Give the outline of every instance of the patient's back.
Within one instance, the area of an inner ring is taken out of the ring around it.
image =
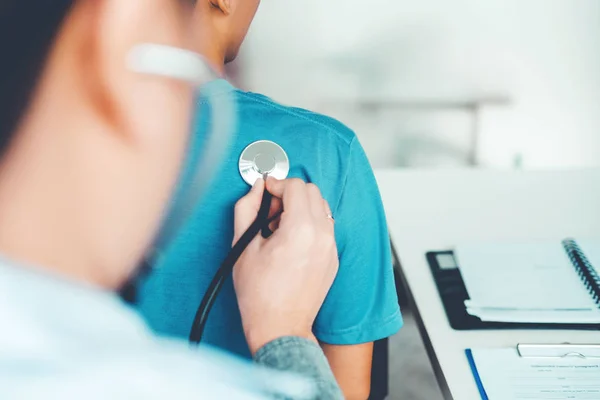
[[[233,208],[235,203],[250,189],[238,172],[239,156],[246,146],[258,140],[270,140],[278,144],[287,152],[290,162],[290,177],[298,177],[318,185],[331,206],[336,220],[336,237],[340,258],[340,271],[315,324],[315,334],[321,341],[332,344],[357,344],[376,340],[391,335],[399,329],[401,322],[394,285],[388,235],[382,205],[370,165],[353,132],[340,123],[330,118],[304,110],[282,106],[264,96],[237,90],[224,80],[212,82],[202,91],[211,90],[213,95],[234,94],[237,104],[237,131],[215,179],[190,220],[168,250],[160,264],[145,284],[141,293],[140,310],[153,328],[162,334],[187,337],[198,306],[215,272],[230,249],[233,235]],[[232,283],[230,278],[219,296],[211,313],[203,341],[249,357]],[[199,118],[195,125],[194,142],[195,151],[202,151],[202,143],[210,129],[210,107],[201,97],[197,104]]]

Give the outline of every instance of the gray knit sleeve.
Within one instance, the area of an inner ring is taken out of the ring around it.
[[[314,400],[343,400],[344,398],[340,388],[337,383],[326,358],[321,348],[315,342],[299,337],[284,337],[275,340],[265,345],[255,354],[254,359],[256,363],[278,370],[283,371],[296,373],[308,378],[313,381],[317,388],[317,396]]]

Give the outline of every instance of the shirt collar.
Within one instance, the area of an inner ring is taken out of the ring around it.
[[[135,332],[148,334],[145,326],[115,293],[81,282],[61,277],[43,269],[17,263],[0,256],[0,314],[6,317],[5,323],[11,326],[11,330],[0,330],[0,351],[12,348],[13,351],[27,349],[41,354],[51,352],[61,346],[47,347],[50,343],[69,342],[72,346],[84,340],[89,344],[102,342]]]
[[[225,79],[216,79],[206,83],[202,85],[200,89],[201,93],[210,96],[218,94],[227,93],[237,89],[229,82]]]

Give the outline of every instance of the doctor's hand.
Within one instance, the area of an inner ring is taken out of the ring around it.
[[[313,323],[337,274],[339,264],[334,234],[334,221],[330,218],[331,212],[319,189],[298,179],[280,181],[270,178],[267,183],[267,188],[274,197],[271,214],[283,210],[278,227],[270,238],[265,239],[259,234],[242,254],[233,271],[234,284],[241,313],[244,332],[252,354],[256,353],[262,346],[275,339],[286,336],[298,336],[317,341],[312,333]],[[264,189],[265,183],[259,179],[248,195],[236,203],[234,244],[256,219]]]

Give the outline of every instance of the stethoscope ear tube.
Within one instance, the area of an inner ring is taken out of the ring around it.
[[[199,344],[202,339],[209,314],[227,278],[231,276],[235,265],[242,254],[259,232],[263,231],[263,237],[267,236],[268,225],[280,215],[269,218],[269,214],[272,198],[271,194],[265,189],[257,217],[253,223],[235,244],[217,271],[206,292],[199,307],[198,307],[190,333],[189,340],[191,344]]]
[[[190,166],[193,174],[190,182],[184,176],[180,179],[187,184],[172,203],[160,233],[155,242],[153,257],[159,256],[161,251],[167,246],[198,205],[199,201],[216,174],[233,136],[236,124],[236,103],[233,93],[222,93],[218,94],[208,93],[204,96],[208,101],[211,111],[211,131],[206,137],[206,141],[203,146],[204,150],[199,154],[195,154]],[[192,141],[194,135],[193,131],[189,140]],[[187,173],[191,171],[183,171]]]

